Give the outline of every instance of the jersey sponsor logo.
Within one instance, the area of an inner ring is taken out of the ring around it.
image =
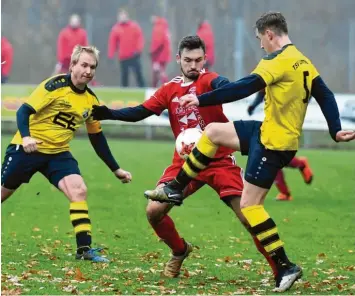
[[[196,106],[184,107],[180,106],[179,100],[181,100],[177,97],[174,97],[171,102],[173,103],[171,109],[177,118],[178,123],[180,127],[181,132],[182,131],[188,128],[197,128],[203,130],[206,126],[205,122],[200,114],[199,110]],[[189,89],[190,94],[191,93],[196,93],[196,87],[194,86]]]
[[[70,102],[66,100],[59,100],[58,102],[59,106],[67,108],[71,108],[72,106]]]
[[[178,107],[174,110],[180,127],[181,132],[182,131],[188,128],[197,128],[202,129],[203,131],[206,126],[205,122],[200,114],[198,109],[194,106],[190,107],[186,107],[188,108],[182,107]]]
[[[63,127],[70,130],[75,131],[76,129],[75,127],[76,125],[74,121],[75,116],[64,112],[60,112],[54,117],[53,122],[53,123]]]

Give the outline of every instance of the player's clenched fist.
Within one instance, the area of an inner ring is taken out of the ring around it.
[[[25,152],[28,153],[36,152],[38,150],[37,145],[42,143],[42,141],[38,140],[28,136],[29,137],[24,137],[22,140],[22,145]]]
[[[336,135],[336,140],[339,142],[347,142],[355,139],[355,131],[347,131],[341,130],[343,131],[338,131]]]
[[[120,168],[115,171],[114,172],[115,176],[119,179],[120,179],[122,183],[128,183],[132,180],[132,176],[131,173]]]
[[[180,105],[183,106],[189,107],[190,106],[198,106],[199,104],[199,100],[198,100],[196,95],[190,94],[189,94],[182,96],[180,99]]]

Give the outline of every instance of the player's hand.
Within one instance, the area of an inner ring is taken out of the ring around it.
[[[122,183],[127,183],[131,182],[132,178],[132,177],[131,173],[120,168],[121,169],[119,169],[115,171],[114,172],[115,176],[119,179],[120,179]]]
[[[342,131],[338,131],[336,135],[336,140],[339,142],[347,142],[355,139],[355,131],[347,130],[349,131],[340,130]]]
[[[93,119],[98,120],[104,120],[111,119],[111,112],[109,108],[107,106],[103,105],[102,106],[94,105],[93,108],[92,113]]]
[[[37,143],[38,144],[40,144],[44,142],[33,138],[29,136],[28,137],[24,137],[22,140],[22,144],[23,148],[26,153],[32,153],[38,151]]]
[[[248,105],[247,111],[250,117],[254,112],[255,108],[256,107],[254,107],[250,105],[249,107]]]
[[[193,106],[197,106],[199,105],[199,101],[196,95],[192,94],[188,94],[183,96],[180,98],[180,105],[183,106],[188,107]]]

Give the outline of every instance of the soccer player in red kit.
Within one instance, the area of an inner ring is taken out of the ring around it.
[[[184,130],[188,128],[197,128],[204,130],[209,123],[216,122],[229,122],[224,114],[222,106],[217,106],[202,108],[197,107],[187,108],[180,106],[179,98],[186,94],[194,94],[198,95],[218,88],[229,82],[227,79],[214,72],[206,73],[203,69],[206,58],[204,42],[197,36],[187,36],[182,39],[178,47],[177,62],[181,68],[182,75],[176,77],[159,88],[149,99],[139,106],[115,110],[109,109],[105,106],[94,107],[93,115],[96,120],[108,119],[134,122],[142,120],[152,115],[159,115],[168,108],[170,124],[175,138]],[[243,188],[242,170],[236,165],[234,157],[230,154],[235,151],[225,147],[220,147],[211,165],[198,176],[186,189],[184,193],[185,198],[198,190],[205,184],[213,188],[218,194],[223,202],[231,208],[242,223],[249,230],[249,225],[240,210],[240,198]],[[164,275],[168,277],[178,277],[183,262],[192,250],[192,245],[181,238],[174,225],[173,221],[168,214],[172,207],[172,204],[149,201],[146,211],[149,222],[157,234],[168,246],[172,251],[172,256],[165,266]],[[165,183],[172,180],[181,168],[184,161],[180,158],[175,150],[172,163],[164,172],[156,185],[160,187],[165,186]],[[254,236],[254,241],[259,251],[271,262],[256,237]],[[274,266],[270,264],[274,271]]]

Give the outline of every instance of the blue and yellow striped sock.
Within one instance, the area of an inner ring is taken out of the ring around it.
[[[196,146],[189,155],[187,159],[179,173],[176,178],[176,180],[182,188],[186,187],[191,180],[197,176],[200,172],[206,168],[213,159],[219,147],[213,143],[208,137],[204,131],[202,135]]]
[[[78,252],[83,252],[91,248],[91,222],[89,218],[88,211],[88,206],[86,201],[82,201],[78,202],[70,202],[70,219],[73,226],[76,237]]]
[[[275,262],[276,266],[280,267],[285,264],[289,264],[289,261],[284,250],[284,244],[279,237],[278,230],[274,221],[270,217],[268,213],[265,210],[263,205],[254,205],[241,209],[242,213],[248,221],[251,227],[252,232],[263,246],[268,254],[270,255],[271,259]]]

